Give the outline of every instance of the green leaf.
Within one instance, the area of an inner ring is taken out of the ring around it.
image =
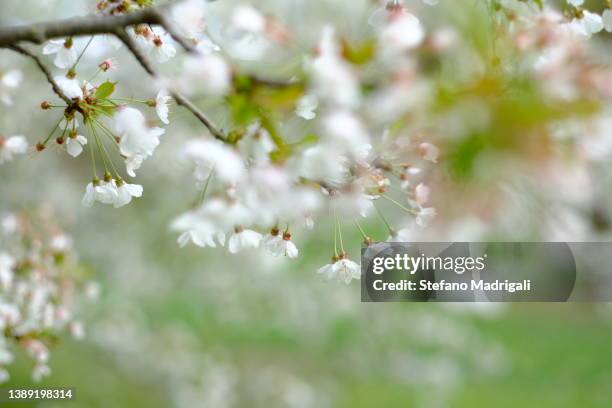
[[[115,83],[113,83],[108,81],[103,83],[96,89],[95,95],[96,99],[103,99],[107,98],[111,96],[115,90]]]
[[[238,126],[247,126],[259,117],[259,108],[249,99],[247,95],[239,94],[232,94],[227,97],[227,101],[234,121]]]
[[[374,58],[376,51],[376,45],[374,41],[367,41],[363,43],[353,46],[343,39],[342,42],[342,53],[344,58],[351,63],[355,65],[363,65],[369,62]]]
[[[284,110],[293,109],[298,99],[303,96],[304,90],[302,84],[292,84],[281,87],[272,87],[264,85],[257,85],[253,90],[251,98],[254,103],[265,109],[272,110]]]
[[[308,134],[298,141],[294,143],[291,144],[291,146],[295,146],[295,147],[313,144],[317,143],[319,141],[319,137],[317,135],[313,134]]]

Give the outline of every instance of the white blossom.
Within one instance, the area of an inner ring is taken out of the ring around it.
[[[235,254],[243,249],[250,248],[258,248],[262,239],[262,235],[256,231],[245,229],[237,228],[235,232],[229,237],[228,242],[228,249],[230,253]]]
[[[317,270],[317,274],[321,275],[328,280],[335,280],[349,284],[354,279],[361,279],[361,269],[360,265],[345,257],[344,257],[330,264],[327,264]]]
[[[44,45],[43,52],[44,55],[50,55],[55,54],[54,64],[59,68],[63,69],[72,67],[72,66],[77,60],[78,56],[76,51],[74,48],[74,42],[70,39],[58,39],[54,40],[51,40]]]
[[[160,136],[165,133],[165,129],[157,127],[151,128],[147,126],[145,117],[139,110],[129,107],[122,107],[116,115],[115,120],[115,128],[120,137],[119,148],[121,153],[126,159],[126,166],[130,175],[134,177],[134,170],[138,169],[145,158],[150,157],[160,143]]]
[[[308,179],[312,180],[321,181],[334,185],[340,185],[348,178],[349,174],[349,168],[348,170],[349,160],[344,156],[339,154],[326,145],[319,144],[305,150],[297,160],[296,158],[299,174]]]
[[[176,26],[183,32],[186,37],[197,39],[205,31],[206,25],[206,3],[201,0],[188,0],[186,1],[180,2],[172,8],[172,17],[177,22]]]
[[[54,78],[54,79],[57,84],[61,90],[68,98],[73,99],[82,99],[84,96],[83,91],[77,79],[75,78],[70,79],[65,76],[58,76]]]
[[[250,5],[240,5],[235,8],[231,17],[231,23],[234,29],[255,33],[261,33],[264,31],[266,24],[265,17],[258,11]]]
[[[322,100],[343,107],[348,107],[352,108],[358,106],[360,99],[360,90],[352,68],[343,60],[336,40],[333,28],[327,26],[323,32],[322,37],[318,49],[318,56],[314,59],[310,65],[310,71],[312,75],[312,92]]]
[[[425,160],[433,162],[433,163],[437,163],[438,158],[439,154],[439,149],[434,145],[430,143],[420,143],[419,148],[420,152],[422,156]]]
[[[152,54],[156,61],[160,63],[165,63],[176,55],[176,49],[173,45],[168,42],[168,39],[162,39],[161,36],[156,36],[153,40],[153,47],[150,48]]]
[[[291,235],[287,233],[280,235],[277,231],[276,235],[272,234],[268,234],[262,241],[262,245],[268,250],[268,252],[274,256],[286,256],[291,259],[294,259],[298,256],[299,252],[296,246],[291,240]]]
[[[96,188],[92,182],[90,182],[86,187],[86,191],[82,199],[82,205],[86,207],[92,207],[97,198]]]
[[[330,138],[331,146],[330,148],[336,152],[343,151],[350,157],[357,160],[363,160],[367,158],[372,148],[369,136],[366,129],[356,116],[345,110],[335,111],[329,115],[324,120],[324,133]]]
[[[431,191],[429,187],[422,183],[419,183],[415,188],[415,200],[418,205],[424,205],[429,199],[430,191]]]
[[[183,68],[184,76],[179,81],[182,87],[188,92],[193,93],[199,90],[205,94],[213,96],[223,96],[231,89],[231,69],[227,62],[220,56],[213,54],[206,54],[208,55],[190,56],[185,59]]]
[[[195,176],[198,180],[203,181],[209,177],[211,172],[214,172],[214,177],[228,183],[234,183],[240,180],[246,172],[242,159],[236,151],[216,140],[211,140],[196,139],[186,142],[181,155],[189,161],[194,163],[196,167]]]
[[[382,31],[379,39],[381,48],[386,51],[390,50],[394,54],[401,53],[419,46],[423,41],[425,37],[425,32],[418,18],[412,14],[407,12],[402,12],[392,18],[391,21]]]
[[[165,124],[169,124],[168,116],[169,114],[169,110],[168,105],[171,99],[166,90],[162,89],[157,95],[155,102],[155,106],[156,112],[161,121]]]
[[[354,279],[361,279],[361,269],[360,265],[346,258],[342,258],[334,264],[333,271],[334,274],[339,281],[342,281],[348,284]]]
[[[604,24],[600,15],[591,12],[587,10],[582,10],[582,18],[575,18],[570,22],[570,27],[576,34],[581,35],[588,38],[588,37],[599,32],[604,28]]]
[[[217,228],[214,223],[206,219],[200,212],[196,210],[184,214],[175,219],[171,224],[171,228],[176,231],[182,232],[177,241],[180,247],[184,247],[190,242],[199,247],[216,247],[218,243],[222,247],[225,243],[225,233]]]
[[[143,192],[142,186],[134,184],[129,184],[123,181],[117,182],[114,180],[110,180],[109,182],[99,181],[89,183],[86,187],[86,191],[82,200],[82,204],[87,207],[91,207],[95,201],[105,204],[111,204],[116,208],[129,204],[134,197],[141,197]]]
[[[83,150],[83,146],[87,144],[87,138],[81,135],[73,135],[75,137],[69,136],[66,141],[66,150],[69,155],[73,157],[77,157],[81,154]]]
[[[330,280],[331,280],[335,277],[334,268],[334,263],[324,265],[317,270],[317,274],[322,275],[325,279]]]
[[[142,196],[143,190],[142,185],[133,184],[129,184],[122,181],[117,188],[116,186],[117,195],[113,203],[113,207],[117,208],[121,207],[130,203],[133,197],[137,198]]]

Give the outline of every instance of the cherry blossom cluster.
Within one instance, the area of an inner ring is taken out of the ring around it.
[[[200,247],[225,247],[232,255],[248,248],[262,248],[274,256],[298,257],[295,234],[313,227],[316,219],[330,220],[331,262],[317,270],[322,277],[347,282],[360,277],[360,266],[350,258],[343,237],[347,228],[357,228],[366,245],[376,240],[413,240],[448,214],[441,214],[441,202],[458,191],[451,177],[466,178],[481,163],[480,152],[497,151],[500,157],[534,157],[550,159],[555,145],[569,138],[566,124],[601,127],[603,104],[612,96],[611,71],[593,61],[587,39],[605,30],[612,31],[612,11],[608,8],[600,14],[586,8],[582,0],[569,0],[561,6],[547,1],[490,0],[471,6],[475,16],[491,27],[461,27],[461,22],[438,24],[431,18],[442,5],[435,1],[375,0],[366,22],[370,34],[356,41],[329,24],[316,28],[317,42],[306,48],[296,41],[303,33],[247,2],[223,7],[200,0],[187,0],[165,9],[158,24],[142,23],[127,27],[124,35],[111,32],[100,36],[116,51],[123,44],[155,79],[160,93],[152,99],[121,98],[121,86],[110,77],[118,64],[112,54],[93,67],[82,67],[81,61],[95,35],[82,47],[71,37],[49,40],[42,49],[62,72],[52,78],[64,103],[42,102],[42,110],[61,109],[55,128],[35,147],[40,152],[53,142],[75,158],[88,147],[93,174],[81,203],[89,207],[96,202],[122,207],[143,194],[143,186],[126,182],[122,173],[134,178],[143,162],[154,154],[165,131],[139,108],[155,110],[158,123],[169,125],[169,105],[173,100],[196,115],[209,131],[181,147],[178,159],[192,170],[199,190],[196,205],[171,222],[181,246],[192,243]],[[153,1],[105,1],[96,2],[98,13],[107,17],[128,15],[157,6]],[[18,136],[0,139],[0,163],[26,151],[25,139]],[[205,99],[225,113],[226,130],[217,126],[187,98]],[[263,66],[283,58],[301,63],[286,76],[269,76]],[[362,221],[376,218],[387,230],[387,236],[370,237]],[[19,83],[20,75],[11,71],[2,76],[1,98]],[[180,74],[162,78],[155,72],[158,65],[173,61]],[[397,220],[383,209],[390,205],[405,216]],[[593,144],[580,140],[573,147],[578,152]],[[178,45],[188,51],[184,57],[177,52]],[[506,168],[501,158],[495,170]]]
[[[23,348],[35,363],[32,375],[34,381],[39,381],[50,373],[49,361],[50,349],[61,335],[67,333],[80,340],[85,334],[83,325],[77,318],[78,306],[84,297],[95,298],[98,287],[93,283],[84,281],[77,263],[77,259],[72,247],[72,239],[56,226],[51,212],[47,209],[34,213],[18,213],[6,215],[1,219],[0,247],[0,383],[9,380],[7,368],[14,360],[14,348]]]

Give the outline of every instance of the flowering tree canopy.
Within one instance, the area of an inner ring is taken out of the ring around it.
[[[0,155],[0,165],[30,151],[44,154],[52,145],[67,153],[66,160],[88,160],[92,173],[83,176],[83,205],[105,204],[120,208],[144,196],[145,187],[137,184],[139,169],[161,143],[173,143],[173,133],[165,128],[173,121],[187,120],[178,110],[189,112],[201,128],[200,136],[177,147],[177,162],[193,171],[193,202],[170,223],[180,246],[223,247],[232,255],[248,248],[261,248],[278,257],[298,258],[299,252],[294,240],[322,219],[335,245],[322,255],[320,276],[348,283],[360,277],[360,265],[351,259],[342,231],[355,227],[367,245],[376,240],[407,241],[447,235],[449,228],[467,239],[492,235],[527,218],[525,196],[548,208],[537,234],[554,240],[560,232],[574,235],[601,222],[597,181],[588,176],[612,154],[608,112],[612,89],[612,70],[599,51],[612,27],[612,10],[604,0],[588,9],[582,1],[508,0],[460,1],[414,0],[373,0],[356,28],[308,20],[307,5],[296,6],[293,19],[257,4],[196,0],[163,3],[150,0],[92,0],[92,14],[60,21],[0,27],[0,48],[31,60],[41,72],[48,89],[41,86],[41,107],[51,123],[43,135],[21,135],[19,129],[0,129]],[[0,252],[1,309],[20,296],[11,283],[22,265],[14,254]],[[6,106],[19,105],[20,70],[0,71],[0,102]],[[18,311],[11,307],[0,315],[0,324],[13,339],[43,332],[44,320],[36,320],[27,331],[16,326]],[[55,268],[56,238],[49,247],[36,245],[36,258],[45,259],[44,268]],[[44,375],[45,349],[36,336],[24,340],[37,356],[37,372]],[[149,81],[158,92],[132,97],[124,83]],[[127,51],[143,70],[124,74],[118,56]],[[364,219],[372,218],[385,227],[385,236],[372,236]],[[67,319],[48,327],[57,328],[77,325]],[[48,296],[62,296],[57,281]],[[562,228],[545,220],[569,220]],[[586,222],[572,230],[576,218]],[[87,54],[97,50],[94,64]],[[0,367],[8,361],[0,355]]]

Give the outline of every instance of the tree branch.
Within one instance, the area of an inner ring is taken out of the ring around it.
[[[18,45],[12,45],[5,47],[19,53],[30,58],[34,60],[40,70],[41,70],[52,87],[53,91],[65,102],[66,102],[68,106],[72,105],[71,99],[66,96],[61,89],[46,66],[42,62],[39,57],[32,53],[26,49]]]
[[[170,5],[155,7],[151,7],[124,14],[107,16],[97,15],[92,15],[55,21],[8,27],[0,27],[0,47],[6,47],[21,42],[28,42],[40,44],[50,39],[62,37],[102,34],[113,34],[118,27],[126,27],[139,24],[170,25],[163,13],[168,11]],[[173,37],[177,36],[173,28],[165,28]],[[176,40],[183,46],[184,41]]]
[[[46,76],[56,94],[70,105],[70,99],[66,97],[56,83],[48,70],[36,56],[17,44],[21,42],[29,42],[39,44],[51,39],[61,37],[70,37],[84,35],[111,34],[116,36],[122,41],[144,69],[154,78],[160,77],[153,66],[149,61],[147,57],[138,47],[125,30],[127,27],[140,24],[150,24],[162,26],[175,41],[188,52],[196,52],[196,46],[181,36],[166,15],[171,5],[151,7],[121,15],[101,16],[95,15],[20,26],[0,28],[0,48],[4,47],[12,49],[35,60],[37,64]],[[177,103],[193,113],[196,117],[210,132],[214,137],[220,140],[225,140],[225,134],[214,125],[210,119],[193,104],[190,100],[180,93],[174,90],[170,90],[171,95]]]
[[[226,141],[226,138],[223,132],[215,126],[211,120],[201,111],[186,97],[176,90],[169,89],[170,95],[174,98],[178,105],[182,106],[191,112],[209,131],[215,138],[222,141]],[[152,77],[157,78],[159,77],[157,72],[144,53],[140,49],[133,39],[129,35],[125,30],[120,28],[113,33],[123,42],[126,47],[140,64]]]

